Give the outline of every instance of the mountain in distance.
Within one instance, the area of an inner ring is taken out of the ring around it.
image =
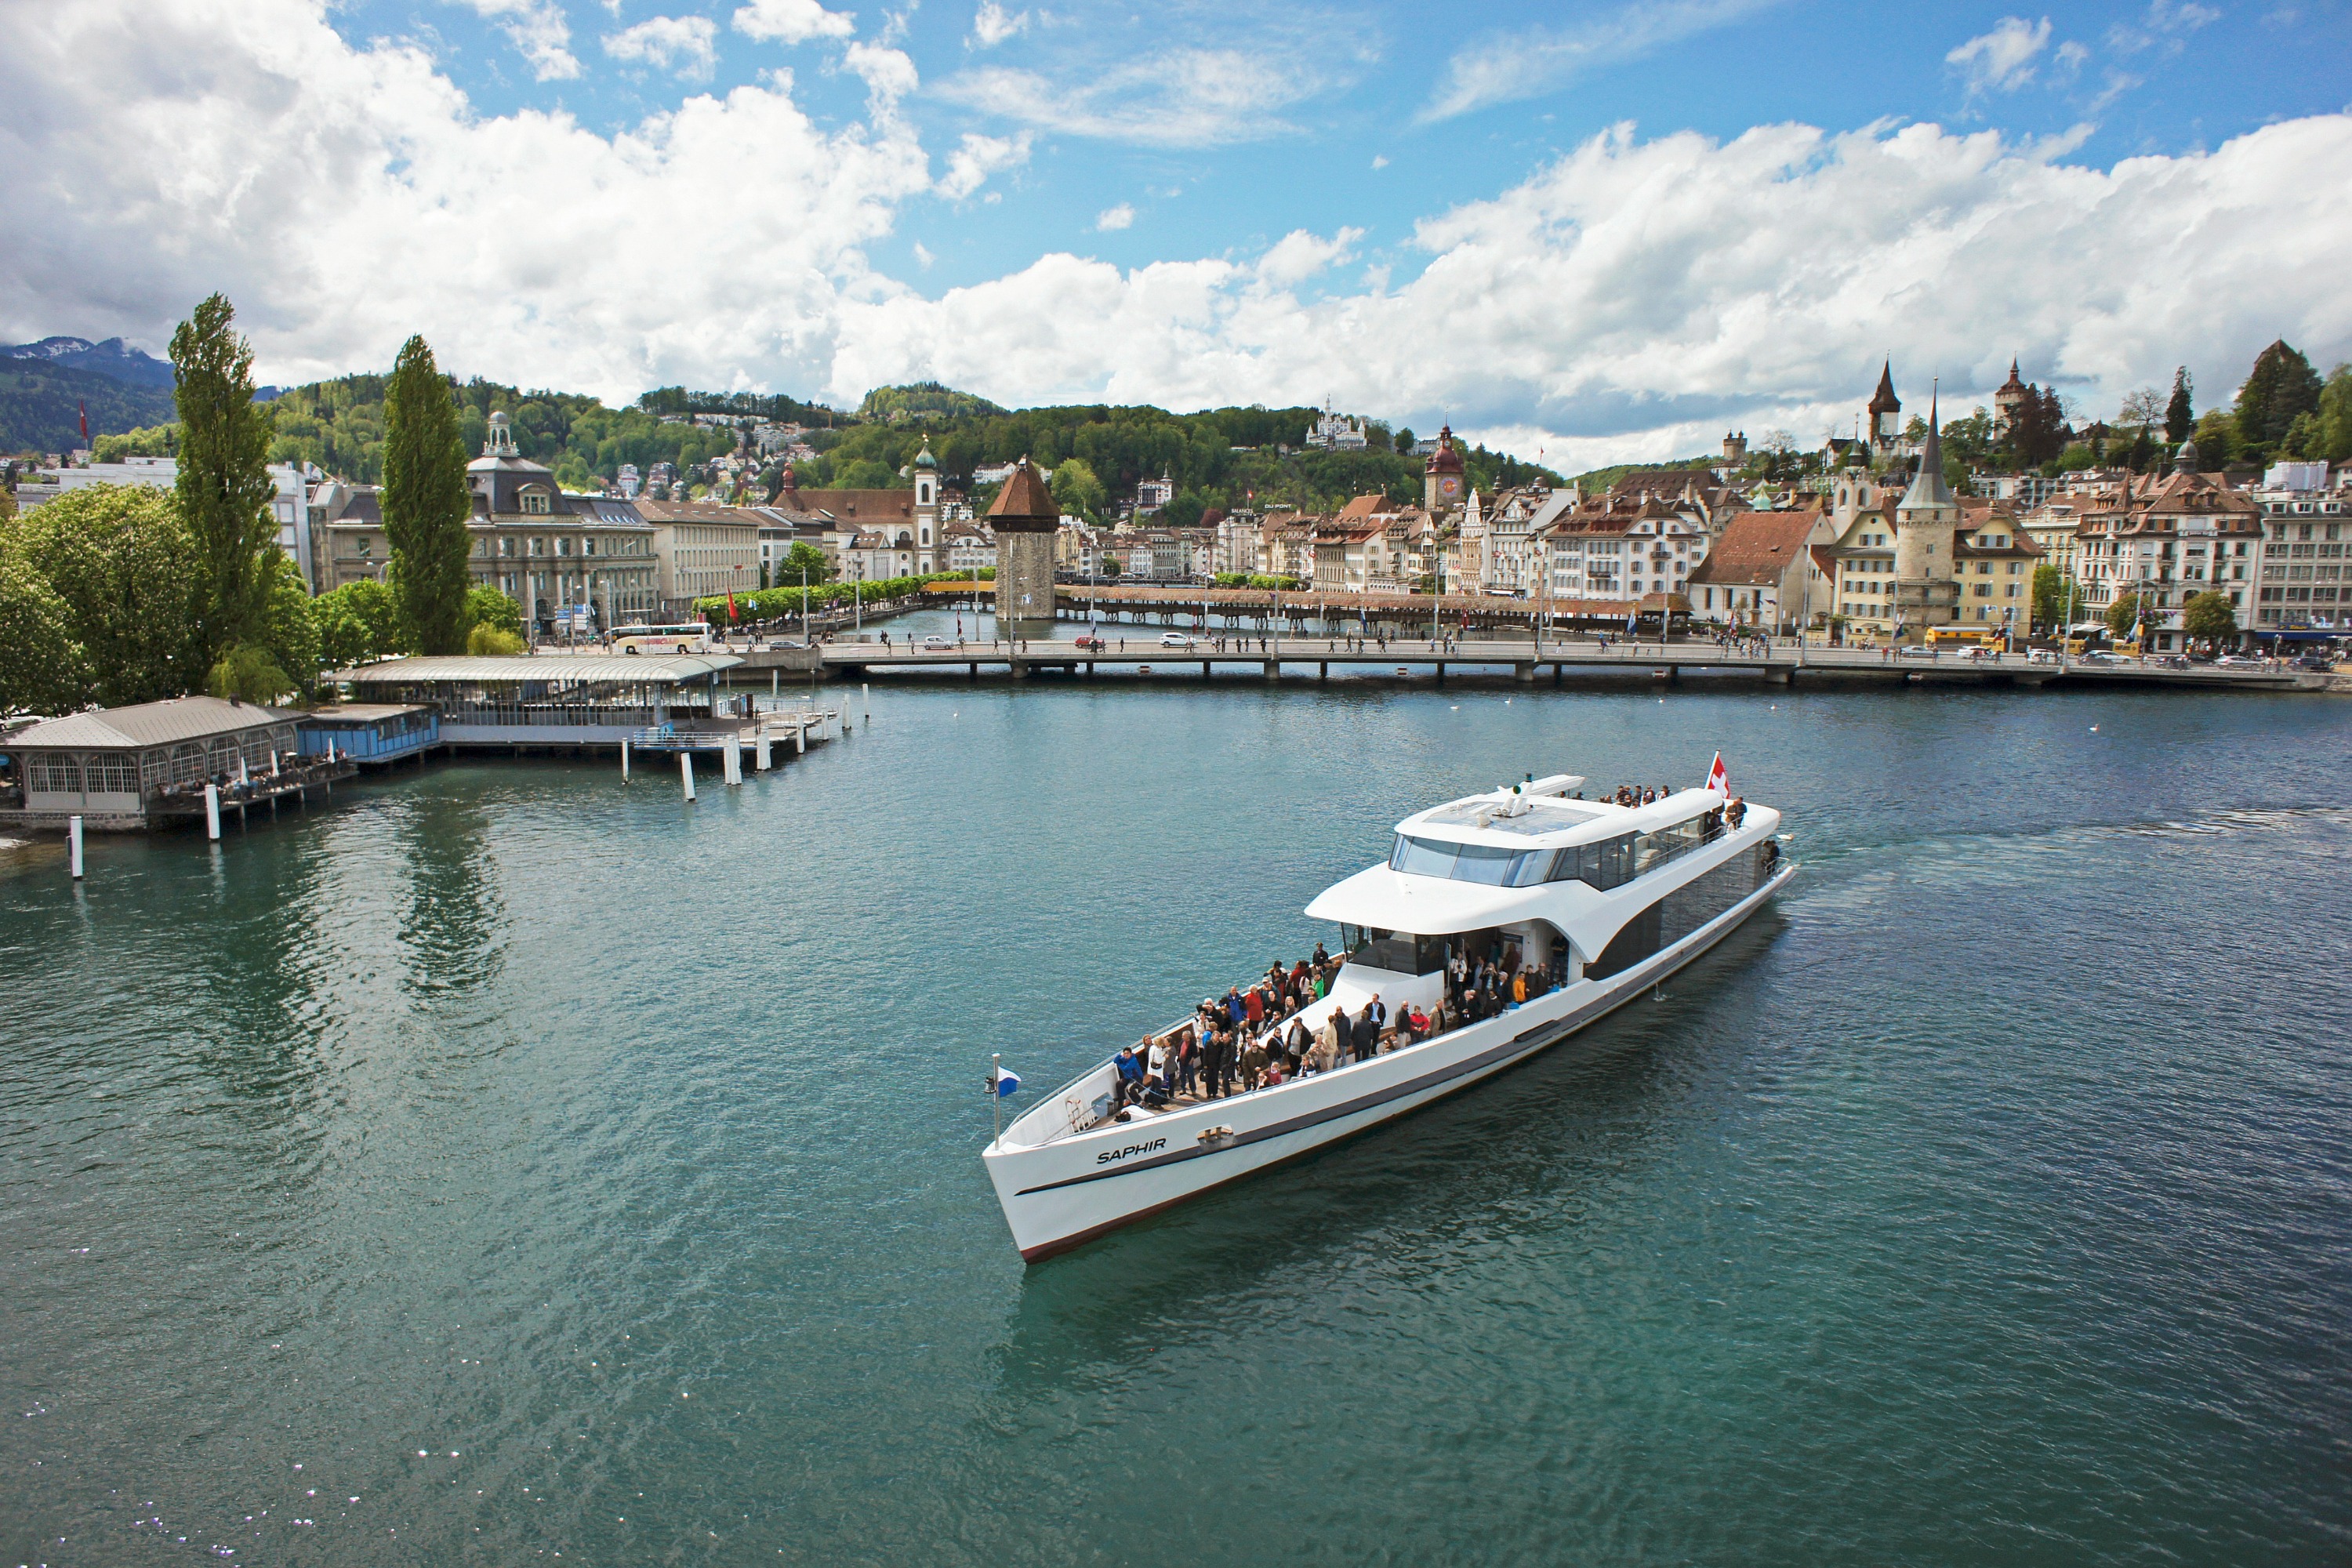
[[[95,343],[75,336],[52,336],[35,342],[0,348],[0,357],[44,361],[63,368],[99,374],[130,385],[170,389],[175,384],[173,365],[130,345],[121,336]]]
[[[0,454],[61,453],[85,446],[80,434],[81,413],[86,407],[91,437],[167,423],[177,417],[173,388],[132,384],[96,372],[76,369],[42,358],[0,357]]]

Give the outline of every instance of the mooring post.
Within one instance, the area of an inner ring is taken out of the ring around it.
[[[870,727],[871,721],[870,707],[870,683],[861,683],[861,721]]]
[[[740,785],[742,782],[741,757],[741,745],[740,733],[728,737],[724,757],[724,782],[730,786]]]
[[[691,803],[697,799],[691,753],[681,751],[680,755],[681,771],[685,801]]]
[[[805,716],[796,717],[794,724],[796,745],[796,754],[804,756],[807,749],[807,732],[808,725]]]
[[[205,792],[205,816],[208,840],[218,841],[222,836],[218,790],[216,784],[207,782]]]
[[[631,761],[631,742],[625,735],[620,742],[621,769],[625,784],[630,781]]]
[[[83,817],[79,815],[69,816],[68,838],[70,879],[79,880],[83,879]]]
[[[755,764],[757,771],[763,772],[772,771],[772,743],[768,729],[763,723],[757,736],[755,749]]]

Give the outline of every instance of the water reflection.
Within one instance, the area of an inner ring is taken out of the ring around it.
[[[496,866],[489,850],[489,815],[478,794],[439,790],[417,795],[402,815],[398,837],[403,845],[410,886],[397,935],[407,962],[404,988],[416,994],[466,994],[490,984],[503,969],[507,910],[496,884]]]

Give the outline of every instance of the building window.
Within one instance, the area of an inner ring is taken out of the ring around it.
[[[520,498],[520,509],[522,513],[532,515],[548,515],[551,511],[551,499],[546,491],[534,488],[523,489]]]

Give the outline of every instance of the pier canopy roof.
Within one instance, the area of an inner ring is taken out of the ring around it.
[[[359,668],[331,672],[326,679],[359,687],[402,688],[440,684],[461,684],[474,687],[516,684],[582,683],[677,686],[708,678],[745,662],[735,655],[604,655],[583,656],[550,654],[481,657],[467,656],[423,656],[387,660]]]
[[[301,716],[297,711],[205,696],[190,696],[120,708],[85,711],[29,725],[8,735],[0,749],[60,748],[84,751],[132,750],[205,740],[276,725],[289,725]]]

